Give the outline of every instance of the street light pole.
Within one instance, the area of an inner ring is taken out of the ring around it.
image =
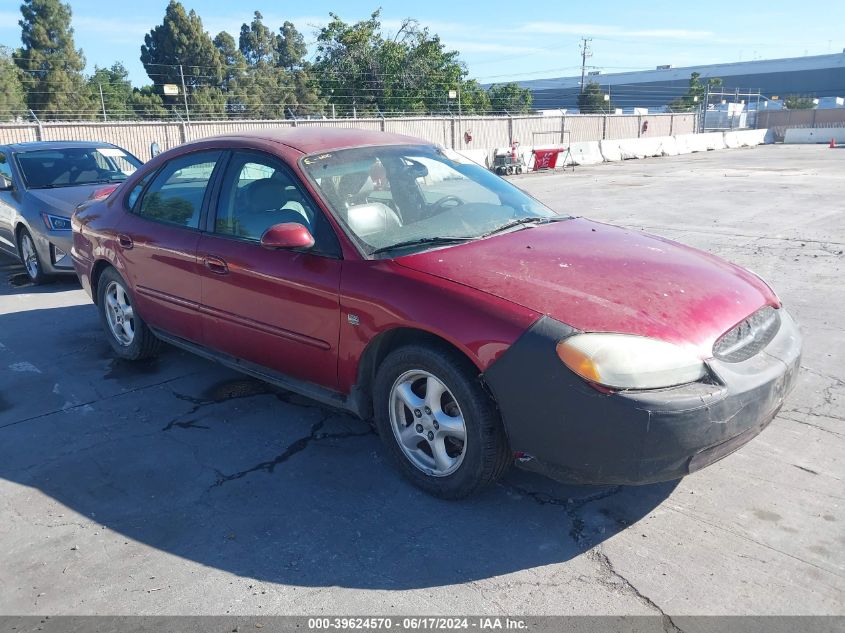
[[[185,109],[186,111],[186,119],[189,124],[190,122],[190,115],[188,106],[188,102],[185,82],[183,68],[182,63],[179,66],[181,81]]]
[[[104,121],[108,120],[107,119],[106,109],[105,107],[102,86],[102,84],[98,82],[99,92],[100,97],[103,116]]]

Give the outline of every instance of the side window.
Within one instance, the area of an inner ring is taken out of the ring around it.
[[[306,226],[315,238],[314,251],[325,254],[334,254],[338,252],[336,239],[327,221],[281,162],[268,156],[250,153],[236,153],[231,160],[224,176],[219,198],[214,228],[215,233],[258,242],[265,231],[275,224],[294,222]]]
[[[139,197],[147,183],[148,179],[147,177],[144,177],[135,185],[129,193],[126,200],[126,205],[129,210],[133,210],[135,207]]]
[[[148,188],[135,212],[141,216],[159,221],[192,228],[198,228],[203,199],[217,161],[220,157],[220,152],[201,152],[172,159],[158,172]],[[132,198],[140,193],[141,188],[137,187],[138,194],[133,190],[129,195],[128,201],[132,207]]]
[[[8,182],[12,182],[12,177],[11,168],[9,164],[9,156],[1,151],[0,153],[0,175],[8,181]]]

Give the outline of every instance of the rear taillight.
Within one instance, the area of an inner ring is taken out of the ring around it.
[[[105,186],[97,189],[91,193],[88,199],[91,200],[95,200],[102,199],[107,197],[116,190],[120,183]]]

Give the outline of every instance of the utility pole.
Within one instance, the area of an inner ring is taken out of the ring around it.
[[[461,91],[460,80],[458,81],[457,90],[458,110],[458,114],[459,118],[462,117],[461,95]]]
[[[184,104],[186,112],[186,119],[189,124],[190,122],[190,116],[189,112],[187,95],[183,69],[182,63],[179,66],[183,96],[184,100]]]
[[[589,44],[592,40],[592,38],[582,38],[581,50],[582,54],[581,75],[580,91],[582,95],[585,89],[585,78],[586,58],[593,56],[589,48]]]
[[[103,90],[102,89],[102,84],[98,82],[99,92],[100,97],[103,116],[103,120],[107,122],[107,117],[106,110],[104,102]]]

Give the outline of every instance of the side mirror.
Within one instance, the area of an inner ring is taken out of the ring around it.
[[[260,243],[263,248],[270,249],[309,249],[314,246],[315,241],[311,233],[304,225],[294,222],[288,222],[274,225],[267,229],[261,236]]]
[[[161,150],[159,145],[157,142],[153,142],[150,147],[150,150],[151,158],[155,158],[157,156],[161,153]]]
[[[8,178],[0,173],[0,191],[11,191],[13,188],[13,182]]]

